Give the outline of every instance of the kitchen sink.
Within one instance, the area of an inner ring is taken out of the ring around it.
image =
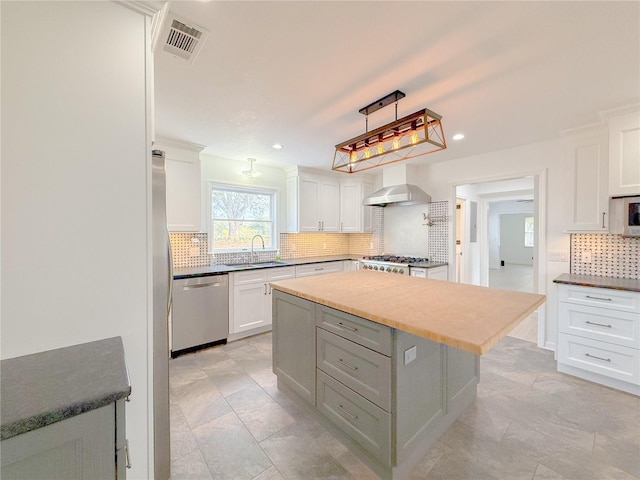
[[[267,261],[263,262],[254,262],[250,263],[230,264],[225,266],[231,267],[246,268],[263,268],[277,266],[286,265],[290,265],[286,262],[278,261]]]

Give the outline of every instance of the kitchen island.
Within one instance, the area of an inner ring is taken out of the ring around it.
[[[475,399],[480,357],[545,301],[543,295],[498,290],[400,275],[391,276],[369,271],[356,271],[317,277],[293,279],[271,283],[274,290],[273,369],[278,379],[278,388],[290,394],[382,478],[403,479],[437,439]]]

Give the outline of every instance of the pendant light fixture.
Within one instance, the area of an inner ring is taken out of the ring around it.
[[[398,101],[406,96],[402,91],[396,91],[360,109],[359,113],[365,115],[365,133],[356,137],[338,144],[334,156],[332,170],[347,173],[353,173],[404,160],[446,149],[446,142],[441,122],[442,116],[426,108],[404,117],[398,120],[397,115]],[[368,132],[368,115],[395,102],[395,121]]]
[[[256,160],[257,159],[251,158],[246,159],[248,160],[250,164],[250,168],[247,170],[243,170],[241,173],[246,176],[251,178],[255,178],[261,176],[261,172],[254,169],[253,165]]]

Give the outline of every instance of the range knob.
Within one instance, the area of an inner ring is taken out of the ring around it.
[[[387,267],[386,270],[386,272],[391,272],[392,271],[391,267]]]
[[[398,269],[397,268],[393,268],[392,273],[398,273]]]

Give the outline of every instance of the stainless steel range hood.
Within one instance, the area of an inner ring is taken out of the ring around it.
[[[405,206],[430,203],[431,199],[430,195],[425,192],[417,186],[409,184],[402,184],[382,188],[367,197],[363,200],[363,206],[379,206],[383,207],[390,206]]]
[[[364,206],[404,206],[431,203],[431,196],[415,185],[407,183],[407,179],[412,178],[416,178],[417,172],[413,166],[409,165],[394,165],[384,169],[382,175],[382,181],[383,187],[365,198],[363,201]]]

